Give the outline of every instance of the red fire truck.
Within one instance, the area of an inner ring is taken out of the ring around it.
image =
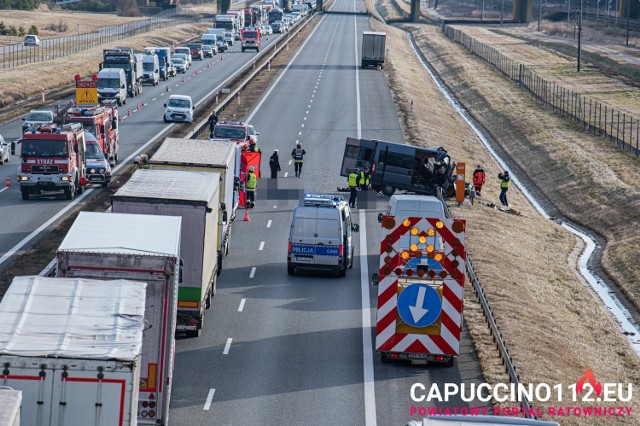
[[[261,45],[261,34],[259,29],[253,28],[246,28],[241,31],[241,47],[242,53],[249,49],[254,49],[259,52]]]
[[[66,110],[65,122],[76,122],[82,124],[84,130],[94,135],[103,151],[105,157],[111,165],[115,165],[118,160],[119,145],[118,116],[118,111],[115,106],[108,103],[102,105],[94,106],[75,106],[71,107]]]
[[[86,153],[84,128],[81,123],[69,123],[63,125],[47,124],[24,134],[21,142],[21,163],[18,175],[18,179],[23,200],[28,200],[31,194],[40,194],[46,191],[63,191],[65,196],[69,200],[73,199],[75,194],[81,194],[84,186],[88,183],[85,176],[85,161]]]

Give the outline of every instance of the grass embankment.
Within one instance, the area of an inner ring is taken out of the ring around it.
[[[575,272],[576,239],[564,229],[538,215],[516,188],[512,187],[509,193],[510,202],[522,216],[510,215],[479,204],[453,209],[455,215],[466,219],[468,224],[467,246],[522,381],[526,383],[562,383],[565,387],[577,381],[589,367],[600,381],[638,384],[640,380],[640,362],[618,327],[593,293]],[[608,162],[612,161],[630,170],[634,160],[596,138],[580,133],[559,117],[542,109],[525,94],[486,65],[473,57],[461,46],[446,39],[437,27],[420,25],[411,27],[421,48],[459,98],[496,140],[556,202],[570,204],[582,211],[593,208],[599,210],[598,202],[616,194],[611,186],[623,185],[629,187]],[[483,201],[498,202],[499,184],[496,176],[500,169],[468,127],[444,99],[414,56],[403,31],[375,22],[372,28],[388,32],[386,70],[408,141],[421,146],[440,145],[446,147],[457,161],[464,161],[472,169],[475,164],[483,163],[489,179],[483,191]],[[506,381],[494,344],[486,334],[486,324],[478,312],[472,289],[468,288],[465,294],[465,316],[487,380],[494,383]],[[603,418],[553,418],[564,425],[598,425],[615,423],[638,424],[635,417],[621,419]],[[594,174],[585,176],[581,173],[585,163],[597,168],[603,178],[596,180]],[[608,221],[633,222],[633,218],[619,216]],[[604,191],[597,201],[587,195],[598,190]],[[562,404],[549,402],[535,405],[543,407]],[[640,406],[636,398],[632,403],[635,412]],[[592,191],[583,191],[589,184],[595,185]],[[584,407],[590,404],[570,402]]]

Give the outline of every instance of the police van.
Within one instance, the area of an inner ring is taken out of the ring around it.
[[[340,276],[345,276],[347,268],[353,267],[354,246],[353,232],[359,232],[359,225],[352,222],[352,215],[349,207],[343,196],[305,194],[303,205],[299,206],[294,210],[288,242],[288,260],[287,269],[289,274],[293,274],[300,269],[337,271]]]

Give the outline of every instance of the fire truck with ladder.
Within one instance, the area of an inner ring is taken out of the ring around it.
[[[21,142],[21,162],[18,174],[18,180],[23,200],[28,200],[31,194],[35,195],[51,191],[63,191],[67,200],[73,199],[76,193],[80,195],[88,182],[85,176],[86,149],[85,144],[85,133],[81,123],[69,123],[67,124],[45,124],[24,134]],[[12,145],[13,151],[16,145]]]
[[[72,102],[65,108],[58,112],[58,116],[63,123],[70,122],[81,123],[84,129],[95,136],[102,150],[105,157],[111,165],[115,165],[118,160],[119,146],[119,121],[118,112],[114,100],[103,101],[101,105],[77,105]]]

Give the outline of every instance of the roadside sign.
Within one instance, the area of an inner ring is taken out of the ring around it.
[[[223,88],[221,91],[221,93],[226,94],[230,93],[230,89],[228,88]]]
[[[420,328],[426,327],[434,323],[440,315],[442,308],[442,303],[441,298],[437,291],[427,284],[416,284],[410,285],[402,290],[398,298],[398,313],[402,319],[409,325],[413,327]]]
[[[456,192],[456,201],[461,204],[465,198],[465,163],[461,162],[456,164],[456,180],[455,184]]]
[[[90,81],[76,81],[76,104],[81,105],[93,105],[98,104],[97,81],[92,80]]]

